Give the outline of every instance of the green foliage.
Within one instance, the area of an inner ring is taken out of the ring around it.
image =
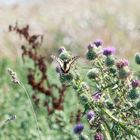
[[[0,113],[0,123],[1,123],[7,119],[8,119],[10,115],[16,115],[16,119],[15,120],[8,123],[0,128],[0,139],[3,140],[13,140],[17,139],[24,140],[38,140],[36,125],[29,102],[29,101],[23,89],[20,87],[11,83],[10,78],[7,72],[7,67],[11,67],[15,70],[16,68],[16,72],[20,80],[24,83],[26,88],[30,94],[30,97],[33,93],[31,87],[27,85],[27,81],[26,76],[27,72],[26,70],[26,66],[23,65],[23,63],[16,62],[15,64],[8,59],[4,59],[0,61],[0,68],[1,66],[0,73],[1,76],[0,81],[0,96],[1,94],[0,105],[1,110]],[[77,104],[76,103],[76,95],[71,91],[73,90],[68,90],[66,94],[66,101],[64,105],[64,112],[61,114],[60,119],[62,119],[61,125],[67,126],[63,131],[57,128],[59,126],[51,126],[54,128],[50,128],[49,126],[54,120],[56,116],[48,116],[47,114],[47,110],[42,107],[42,105],[39,105],[38,107],[34,105],[35,110],[39,124],[39,125],[41,132],[42,140],[51,139],[59,140],[66,139],[66,140],[70,138],[73,139],[72,128],[73,126],[68,125],[69,123],[69,119],[70,113],[78,108]],[[52,82],[57,83],[59,86],[59,79],[56,74],[56,72],[52,68],[51,65],[48,71]],[[74,106],[74,110],[73,109]]]

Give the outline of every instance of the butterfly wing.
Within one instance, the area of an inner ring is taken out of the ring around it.
[[[64,63],[63,62],[62,60],[53,55],[51,55],[51,58],[54,60],[56,60],[60,67],[61,68],[62,68]]]
[[[66,70],[65,68],[66,73],[68,73],[71,67],[74,63],[79,57],[80,56],[75,56],[73,57],[69,60],[67,61],[66,66]]]
[[[64,61],[60,59],[55,56],[52,55],[51,57],[52,59],[57,61],[59,65],[62,72],[64,73],[68,73],[72,65],[79,57],[80,56],[75,56],[72,58],[68,60]]]

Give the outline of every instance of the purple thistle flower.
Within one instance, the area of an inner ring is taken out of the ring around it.
[[[117,68],[120,69],[126,66],[128,66],[129,62],[128,64],[128,60],[124,59],[125,60],[119,60],[116,64]]]
[[[103,55],[107,56],[112,54],[115,53],[115,48],[113,47],[106,47],[108,48],[104,48],[103,53]]]
[[[75,134],[81,134],[81,133],[83,130],[84,129],[84,125],[80,123],[78,124],[76,124],[73,130]]]
[[[96,133],[96,134],[94,139],[97,140],[103,140],[103,134],[100,132]]]
[[[99,101],[101,97],[102,94],[99,92],[97,92],[92,95],[92,96],[95,101]]]
[[[94,119],[95,115],[94,111],[91,110],[87,112],[87,119],[89,120]]]
[[[60,47],[58,51],[59,54],[66,50],[64,47]]]
[[[140,81],[138,80],[133,80],[131,84],[133,88],[135,88],[139,86],[140,86]]]
[[[92,43],[91,43],[87,46],[88,50],[92,50],[94,48],[94,44]]]
[[[101,46],[103,44],[103,40],[99,39],[96,39],[94,43],[96,46],[97,47]]]

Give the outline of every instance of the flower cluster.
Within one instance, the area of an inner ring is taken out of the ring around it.
[[[80,75],[80,71],[73,71],[75,75],[71,79],[69,84],[71,85],[78,94],[79,102],[83,105],[84,109],[83,113],[87,116],[87,120],[89,123],[90,129],[94,132],[93,136],[95,140],[111,139],[115,139],[117,137],[122,137],[131,135],[133,137],[139,139],[140,137],[138,133],[138,125],[140,125],[139,114],[136,110],[140,109],[139,92],[140,82],[133,74],[129,66],[128,60],[124,59],[120,59],[120,60],[115,57],[115,48],[110,46],[103,49],[103,40],[98,39],[92,43],[90,43],[87,47],[86,59],[93,62],[91,68],[87,72],[87,80],[83,80],[82,76]],[[75,125],[73,130],[75,134],[83,135],[85,129],[83,123],[79,123]],[[140,55],[137,53],[135,57],[136,64],[140,64],[139,61]],[[66,49],[61,47],[60,55],[64,51],[66,54]],[[66,58],[71,59],[69,57],[65,57],[61,57],[64,61]],[[134,131],[129,132],[133,127]],[[116,134],[117,129],[121,130]],[[65,82],[69,80],[66,77]],[[129,114],[131,117],[128,118]],[[70,74],[71,72],[67,74]],[[133,121],[133,126],[132,124]]]

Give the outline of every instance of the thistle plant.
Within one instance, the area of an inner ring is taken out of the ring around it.
[[[140,98],[139,100],[140,92],[140,81],[139,79],[140,75],[139,71],[137,72],[132,71],[129,65],[129,61],[125,59],[118,59],[115,55],[116,50],[113,46],[103,47],[103,40],[98,39],[88,45],[86,49],[86,53],[84,58],[81,58],[79,55],[75,56],[64,47],[61,47],[58,51],[58,56],[53,55],[49,57],[53,59],[52,63],[56,63],[55,69],[61,83],[60,87],[59,85],[50,82],[48,72],[47,74],[49,63],[46,57],[39,53],[40,46],[42,45],[43,39],[43,35],[32,35],[29,31],[29,25],[20,29],[17,24],[14,26],[9,25],[9,31],[14,31],[26,40],[29,46],[22,45],[21,48],[23,53],[22,54],[23,61],[26,63],[26,57],[33,62],[33,66],[28,68],[28,72],[27,76],[28,82],[34,92],[32,98],[36,106],[42,105],[41,99],[37,94],[41,94],[45,96],[45,102],[43,99],[43,105],[47,110],[48,119],[49,127],[62,133],[67,135],[68,137],[63,139],[75,139],[71,136],[69,128],[71,128],[74,136],[80,140],[86,140],[90,139],[101,140],[119,140],[128,139],[139,140],[140,138],[139,131],[140,133]],[[64,110],[65,94],[70,88],[74,91],[78,99],[77,103],[81,105],[81,108],[76,111],[73,108],[73,112],[70,112],[69,120],[67,120],[65,114]],[[140,53],[136,53],[135,58],[136,65],[140,65]],[[81,59],[85,59],[84,68],[78,65],[80,60]],[[14,73],[11,73],[13,82],[19,84]],[[57,92],[59,96],[55,97],[55,92]]]
[[[140,101],[139,96],[140,86],[140,82],[137,75],[130,69],[128,60],[124,59],[118,59],[115,55],[115,48],[111,46],[107,47],[103,47],[103,40],[98,39],[94,42],[89,44],[87,48],[87,52],[85,57],[87,62],[87,67],[86,71],[84,75],[80,73],[82,68],[76,65],[76,69],[75,67],[71,67],[68,73],[64,73],[61,69],[62,65],[58,65],[57,72],[59,73],[60,81],[64,84],[73,88],[76,93],[79,100],[78,102],[83,106],[82,115],[86,117],[90,131],[90,135],[85,137],[84,136],[84,124],[81,122],[75,125],[73,130],[80,140],[89,138],[97,140],[105,140],[132,139],[136,139],[136,140],[140,139],[140,134],[139,136],[140,128]],[[70,61],[72,57],[70,53],[64,48],[62,48],[58,57],[62,61],[68,60]],[[140,55],[138,52],[135,57],[135,60],[138,65],[140,64]],[[90,64],[90,69],[88,68]]]

